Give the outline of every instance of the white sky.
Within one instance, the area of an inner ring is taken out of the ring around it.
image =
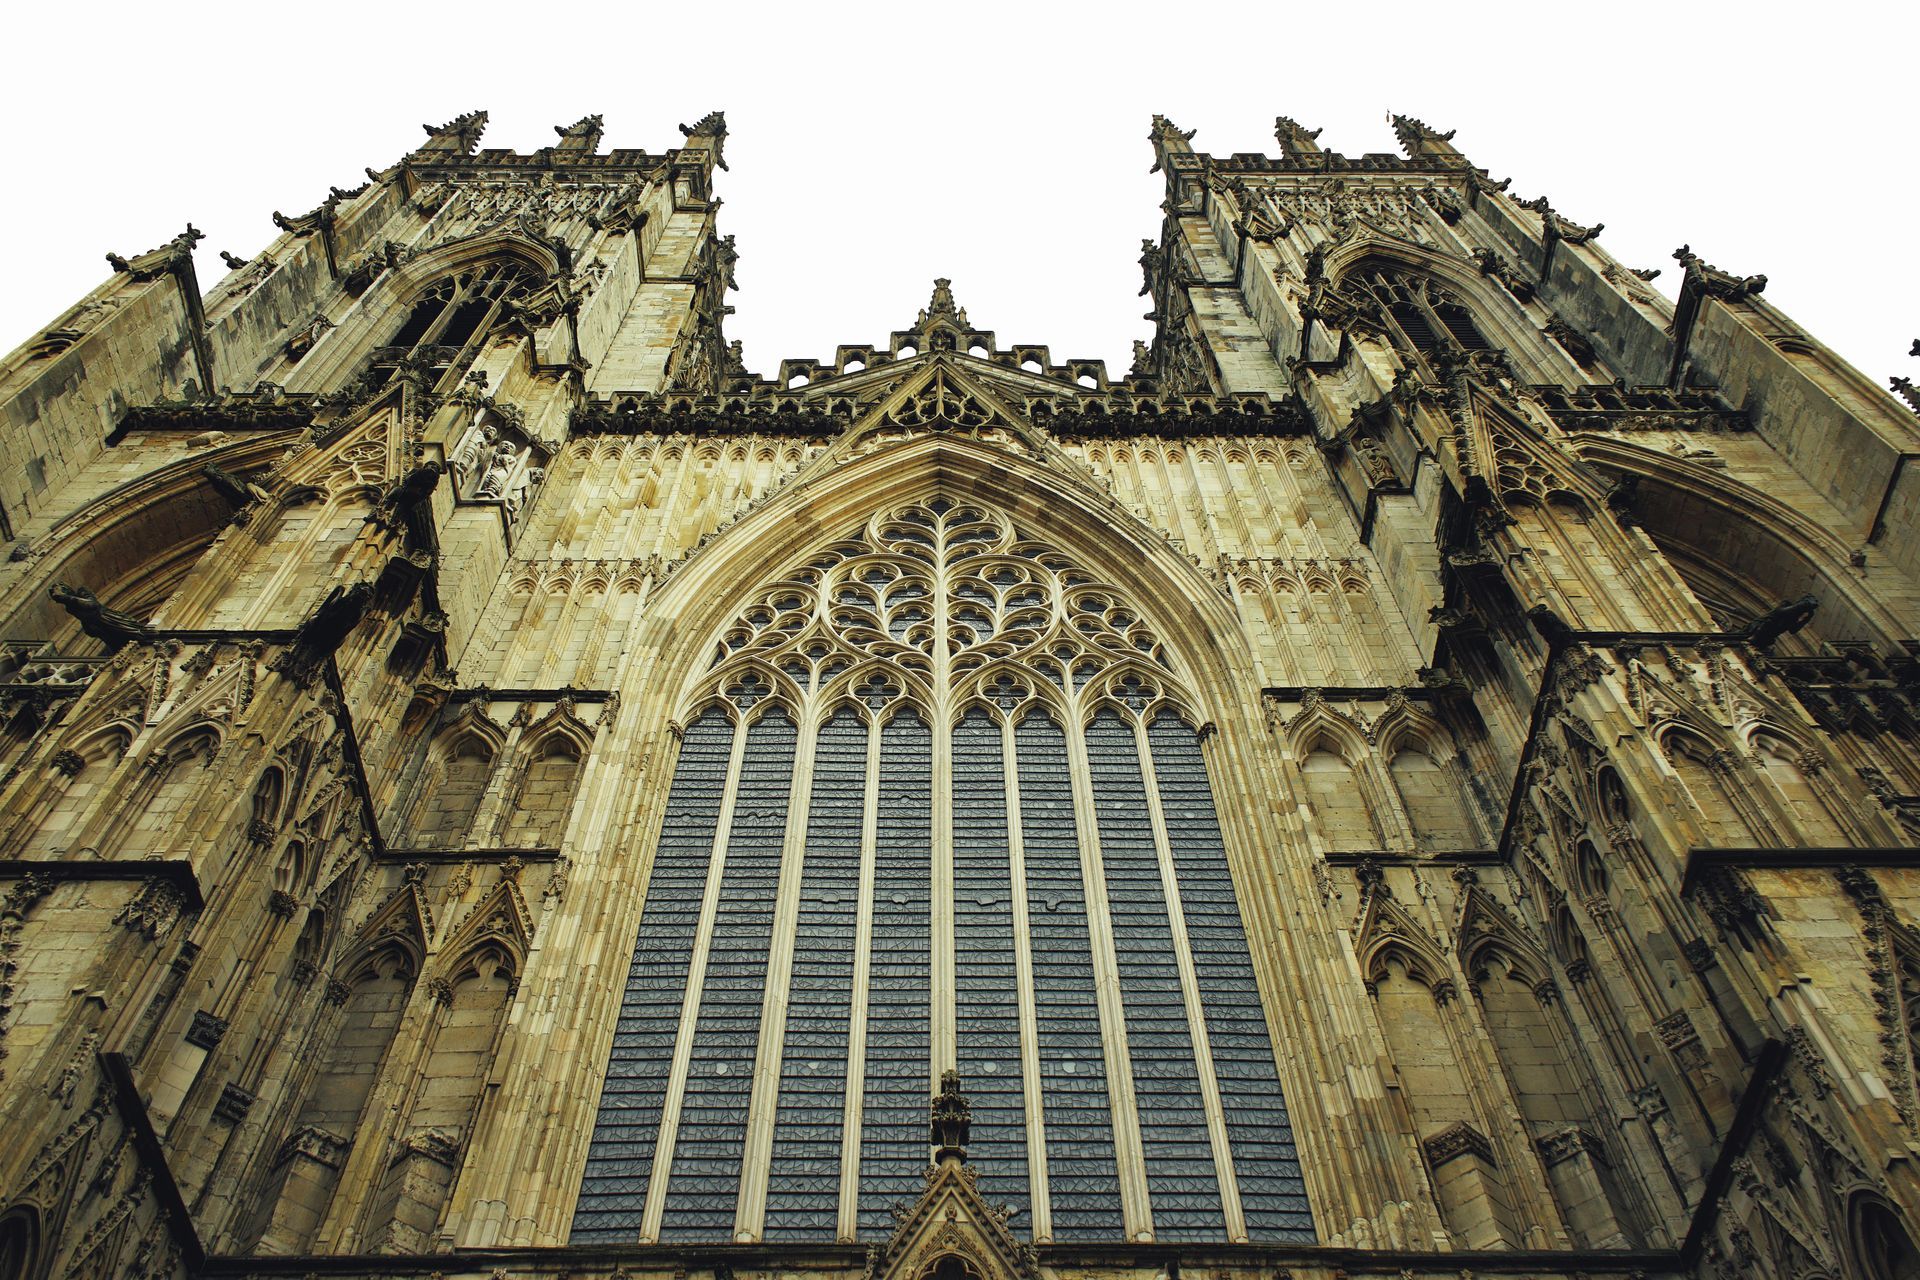
[[[1140,238],[1158,234],[1161,187],[1145,137],[1152,112],[1169,114],[1207,152],[1274,151],[1272,117],[1291,114],[1343,153],[1397,150],[1387,112],[1421,116],[1524,198],[1545,194],[1567,218],[1607,224],[1600,242],[1630,265],[1663,267],[1657,287],[1672,291],[1681,242],[1727,271],[1769,275],[1768,297],[1876,380],[1920,371],[1906,351],[1920,329],[1912,59],[1920,45],[1920,4],[1389,4],[925,5],[649,6],[519,3],[130,6],[69,3],[8,17],[9,74],[0,81],[11,173],[0,225],[10,262],[0,300],[0,350],[27,339],[106,275],[105,252],[136,254],[167,240],[189,219],[209,234],[197,258],[204,288],[223,274],[219,249],[249,257],[274,237],[270,212],[302,213],[420,142],[420,125],[480,107],[492,114],[485,145],[530,150],[553,142],[552,126],[603,113],[604,145],[662,151],[681,141],[675,124],[724,108],[730,127],[721,221],[742,252],[729,336],[743,338],[749,367],[771,375],[780,357],[829,357],[835,344],[874,341],[908,324],[942,274],[977,326],[1126,371],[1132,339],[1150,336],[1136,267]]]

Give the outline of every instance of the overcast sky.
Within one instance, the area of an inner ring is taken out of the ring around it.
[[[1524,199],[1543,194],[1630,265],[1663,267],[1657,286],[1672,292],[1680,243],[1735,274],[1768,274],[1768,297],[1876,380],[1920,371],[1906,351],[1919,331],[1914,76],[1920,5],[1351,4],[961,5],[675,6],[554,4],[370,5],[338,1],[320,6],[35,5],[4,20],[12,56],[0,93],[12,149],[0,227],[10,260],[0,303],[0,350],[26,340],[105,277],[105,252],[141,253],[193,223],[209,234],[197,257],[203,288],[224,273],[218,250],[251,256],[273,238],[271,211],[303,212],[419,143],[422,125],[479,107],[492,113],[485,145],[530,150],[553,142],[552,126],[603,113],[607,146],[665,150],[681,141],[675,124],[724,108],[730,127],[720,222],[742,251],[729,335],[743,339],[749,366],[771,374],[781,357],[830,357],[835,344],[874,341],[908,324],[942,274],[976,325],[1125,372],[1132,340],[1149,336],[1136,263],[1140,238],[1158,235],[1160,189],[1145,136],[1154,111],[1197,133],[1198,150],[1272,152],[1276,113],[1325,129],[1321,144],[1348,153],[1396,150],[1389,111],[1421,116]]]

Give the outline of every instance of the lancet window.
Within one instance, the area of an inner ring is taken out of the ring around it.
[[[421,370],[431,389],[440,390],[450,374],[466,368],[483,340],[508,317],[514,304],[532,292],[538,282],[524,265],[508,260],[500,260],[464,269],[436,282],[420,295],[390,342],[372,352],[367,379],[372,384],[386,384],[404,364]]]
[[[1468,308],[1444,287],[1420,275],[1375,268],[1363,272],[1354,285],[1377,300],[1382,312],[1405,346],[1429,357],[1448,345],[1466,351],[1488,350],[1492,345],[1479,328]]]
[[[929,1156],[926,1107],[940,1071],[957,1067],[973,1106],[971,1159],[986,1194],[1019,1210],[1014,1222],[1035,1240],[1309,1240],[1313,1230],[1195,714],[1178,665],[1135,604],[992,507],[937,499],[885,510],[813,555],[752,602],[721,637],[688,709],[571,1238],[576,1242],[885,1239],[893,1204],[916,1197]]]

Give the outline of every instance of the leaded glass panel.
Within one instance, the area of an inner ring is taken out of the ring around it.
[[[631,1241],[640,1231],[687,977],[730,758],[734,727],[726,713],[716,706],[697,719],[687,730],[670,792],[603,1090],[571,1238],[580,1243]]]

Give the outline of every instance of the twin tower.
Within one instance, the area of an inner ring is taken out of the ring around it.
[[[1494,1276],[1920,1276],[1920,723],[1920,420],[1766,302],[1763,284],[1677,251],[1672,301],[1544,198],[1522,200],[1421,121],[1397,118],[1400,154],[1342,155],[1283,117],[1275,155],[1208,156],[1164,117],[1150,130],[1166,220],[1139,258],[1154,331],[1125,375],[975,326],[945,279],[906,328],[756,374],[724,334],[736,250],[715,219],[726,122],[708,115],[667,151],[603,150],[597,115],[530,155],[482,148],[479,112],[298,216],[203,296],[193,230],[133,258],[0,368],[0,1280],[96,1276],[1132,1280]]]

